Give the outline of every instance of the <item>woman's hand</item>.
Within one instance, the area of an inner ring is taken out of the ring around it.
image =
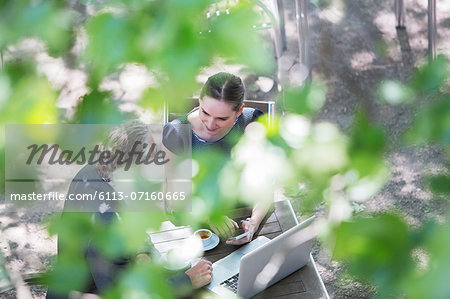
[[[235,230],[239,228],[239,225],[233,220],[226,216],[224,216],[223,221],[221,224],[217,225],[213,225],[209,224],[213,232],[223,239],[226,239],[232,236],[235,231]]]
[[[245,220],[241,221],[242,227],[244,231],[249,233],[247,236],[237,240],[227,240],[226,243],[232,245],[239,245],[247,243],[251,241],[253,237],[254,234],[258,228],[259,224],[254,220],[252,218],[248,218]]]

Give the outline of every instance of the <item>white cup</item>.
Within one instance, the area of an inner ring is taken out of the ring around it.
[[[194,235],[199,238],[200,238],[203,244],[204,249],[205,248],[212,244],[213,241],[212,236],[213,235],[211,231],[207,229],[200,229],[196,231],[195,230]]]

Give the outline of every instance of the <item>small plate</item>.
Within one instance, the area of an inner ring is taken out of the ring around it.
[[[172,271],[178,271],[185,270],[189,269],[191,265],[191,261],[186,261],[178,260],[175,264],[174,261],[170,262],[167,256],[172,254],[170,253],[176,250],[172,248],[167,252],[160,255],[160,259],[159,261],[163,266],[166,269]],[[176,258],[175,256],[171,257],[175,259],[176,262]]]
[[[218,236],[216,234],[212,233],[212,240],[210,244],[208,246],[204,247],[204,251],[208,251],[215,248],[220,242],[220,240]]]
[[[181,265],[180,265],[176,267],[173,266],[168,264],[164,264],[164,268],[171,271],[183,271],[189,269],[191,267],[191,263],[189,262],[185,263],[187,264]]]

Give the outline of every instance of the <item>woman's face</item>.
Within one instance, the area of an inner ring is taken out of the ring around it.
[[[236,120],[241,114],[244,106],[242,105],[238,111],[233,110],[233,104],[229,103],[225,101],[221,101],[214,98],[208,96],[204,96],[203,99],[199,100],[199,117],[204,127],[206,133],[212,136],[221,134],[226,135],[231,128],[235,123]]]

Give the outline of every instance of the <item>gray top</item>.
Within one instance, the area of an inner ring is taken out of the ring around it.
[[[189,130],[186,130],[186,125],[190,125],[186,117],[194,111],[198,110],[198,106],[184,116],[166,124],[163,131],[163,143],[165,147],[175,154],[186,154],[191,145],[193,152],[209,148],[216,148],[229,153],[232,147],[236,144],[237,140],[236,136],[240,137],[243,133],[246,126],[250,123],[254,121],[263,114],[259,109],[249,108],[244,108],[242,114],[237,119],[233,127],[227,135],[215,142],[208,142],[198,137],[189,126]]]

